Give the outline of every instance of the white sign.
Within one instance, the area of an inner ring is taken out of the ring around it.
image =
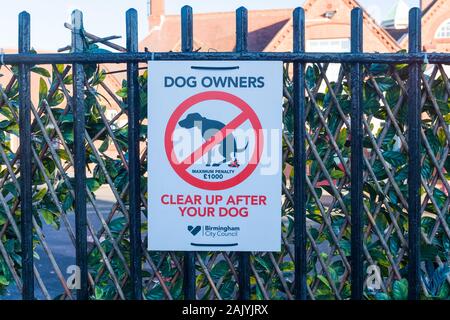
[[[279,251],[281,244],[281,193],[282,79],[283,71],[282,62],[182,61],[149,61],[148,79],[148,249],[166,251]]]

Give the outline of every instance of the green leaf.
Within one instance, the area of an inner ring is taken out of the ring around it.
[[[227,273],[229,269],[228,265],[225,260],[224,262],[223,260],[219,262],[212,268],[210,273],[211,277],[214,281],[218,281],[221,278]]]
[[[343,178],[345,175],[346,174],[342,171],[337,169],[332,169],[330,174],[332,178],[337,179]]]
[[[88,178],[87,180],[86,178],[86,184],[91,191],[94,192],[99,189],[101,185],[100,184],[96,179],[92,178]]]
[[[20,194],[18,194],[18,190],[15,185],[14,183],[10,182],[9,183],[5,183],[2,188],[3,195],[5,196],[9,195],[7,194],[9,193],[15,197],[16,197]]]
[[[100,70],[94,74],[94,76],[91,81],[92,81],[91,84],[93,86],[95,86],[103,82],[106,77],[106,74],[104,70]]]
[[[196,277],[196,281],[195,282],[197,287],[201,287],[202,288],[206,286],[204,285],[206,285],[204,281],[205,277],[205,275],[201,273],[202,274],[200,274]]]
[[[161,285],[158,284],[148,292],[146,297],[151,300],[162,300],[165,296],[164,292],[162,289]]]
[[[369,115],[371,115],[375,113],[380,109],[380,105],[379,101],[375,98],[372,98],[364,102],[363,105],[364,112],[368,114]]]
[[[271,269],[268,263],[261,257],[255,256],[255,261],[257,261],[259,265],[260,265],[268,272],[272,271],[271,270]]]
[[[393,298],[396,300],[407,300],[408,296],[408,284],[407,279],[402,279],[394,282],[393,287]]]
[[[74,142],[74,134],[73,130],[64,130],[63,132],[63,136],[66,143],[71,144]]]
[[[446,144],[447,140],[445,132],[443,128],[441,127],[439,127],[437,133],[437,138],[443,148]]]
[[[383,64],[373,63],[375,64],[371,64],[369,68],[371,74],[372,73],[374,75],[383,74],[387,72],[389,67],[387,64]]]
[[[58,155],[62,160],[69,161],[70,159],[69,155],[66,151],[65,149],[60,149],[56,150],[56,151]]]
[[[123,88],[122,88],[116,92],[116,96],[117,95],[122,98],[126,98],[127,96],[127,88],[125,87]]]
[[[450,125],[450,113],[446,115],[445,114],[444,119],[445,123]]]
[[[388,104],[391,109],[394,105],[395,106],[399,99],[401,91],[400,87],[395,86],[387,91],[386,94],[386,101]]]
[[[120,217],[113,220],[109,223],[109,227],[112,233],[120,233],[123,229],[125,226],[126,222],[127,222],[125,217]]]
[[[405,155],[398,151],[386,151],[382,153],[382,154],[385,160],[394,167],[398,167],[403,165],[406,164],[407,160]]]
[[[48,70],[44,68],[37,66],[35,66],[31,68],[30,71],[36,73],[40,75],[48,78],[49,76],[50,78],[50,74]]]
[[[386,293],[380,292],[376,294],[375,297],[376,300],[390,300],[389,296]]]
[[[421,174],[423,178],[427,180],[431,178],[432,173],[433,169],[429,159],[427,158],[424,159],[421,169]]]
[[[61,115],[61,118],[60,116],[59,120],[61,123],[62,124],[68,123],[72,124],[74,121],[74,119],[73,114],[69,113],[70,114]]]
[[[66,211],[70,209],[72,207],[73,203],[73,198],[69,192],[64,199],[63,204],[63,209]]]
[[[397,236],[394,236],[389,239],[389,247],[391,252],[395,255],[397,255],[399,249],[399,245]]]
[[[439,153],[439,152],[442,148],[442,146],[438,139],[438,137],[436,136],[431,128],[430,128],[425,131],[425,133],[429,144],[431,148],[435,154]]]
[[[19,125],[16,123],[12,123],[6,127],[5,130],[5,131],[16,135],[17,136],[19,136]]]
[[[5,286],[9,285],[9,281],[5,276],[1,275],[0,276],[0,284]]]
[[[347,140],[348,135],[347,132],[347,128],[344,127],[339,133],[338,138],[337,136],[337,141],[336,141],[339,147],[343,148]]]
[[[7,120],[2,120],[4,121],[0,121],[0,129],[4,129],[8,127],[12,122]]]
[[[69,85],[73,83],[73,79],[72,74],[69,74],[64,78],[63,82],[64,84]]]
[[[58,106],[59,105],[63,102],[65,97],[63,93],[59,92],[55,92],[49,99],[48,103],[50,107]]]
[[[223,299],[231,299],[236,286],[236,283],[233,281],[229,280],[225,282],[224,282],[221,287],[220,286],[219,292]]]
[[[450,157],[447,157],[446,161],[445,162],[444,166],[448,174],[450,174]]]
[[[7,118],[7,119],[11,121],[15,120],[15,117],[11,110],[12,109],[6,108],[0,108],[0,114],[1,114]]]
[[[48,88],[47,84],[43,78],[40,78],[39,87],[39,101],[42,101],[47,96]]]
[[[433,193],[433,197],[435,200],[438,206],[441,208],[443,207],[445,202],[447,199],[447,195],[442,191],[436,188]]]
[[[65,67],[64,64],[56,64],[56,69],[60,74],[64,71]]]
[[[319,275],[317,276],[322,283],[326,285],[328,289],[332,290],[331,286],[330,286],[329,282],[326,277],[322,275]]]
[[[311,89],[316,85],[318,69],[316,65],[313,66],[315,67],[309,66],[307,67],[306,74],[306,83],[309,89]]]
[[[5,224],[7,220],[5,216],[4,215],[0,213],[0,226]]]
[[[105,292],[104,291],[101,287],[97,286],[95,286],[95,299],[100,300],[103,298]]]
[[[38,192],[33,195],[33,202],[38,202],[42,200],[46,194],[47,193],[47,189],[45,188],[43,188],[38,191]]]
[[[381,91],[384,92],[390,89],[396,85],[396,83],[394,79],[390,77],[385,77],[381,78],[375,79]]]
[[[444,283],[439,291],[438,298],[443,299],[448,299],[448,298],[450,295],[450,288],[448,284],[446,283]]]
[[[400,182],[405,181],[403,180],[407,179],[408,173],[408,168],[406,165],[396,172],[396,173],[394,177],[395,181]]]
[[[443,115],[449,114],[450,113],[450,109],[449,104],[447,101],[440,100],[436,100],[438,106],[440,111]]]
[[[41,214],[45,222],[49,225],[53,225],[55,216],[54,216],[52,212],[46,209],[40,209],[39,211]]]
[[[106,137],[105,139],[100,146],[98,150],[101,153],[105,152],[105,150],[106,152],[109,146],[109,137]]]
[[[285,261],[280,264],[280,270],[284,272],[292,272],[296,269],[295,268],[293,261]]]

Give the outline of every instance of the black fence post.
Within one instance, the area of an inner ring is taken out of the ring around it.
[[[408,96],[408,144],[409,148],[408,161],[408,229],[409,251],[408,274],[408,295],[410,300],[416,300],[420,299],[420,245],[421,223],[420,187],[421,183],[420,137],[421,123],[421,64],[417,62],[409,63]],[[421,10],[418,8],[414,8],[409,11],[409,53],[421,53]]]
[[[239,266],[238,280],[239,288],[239,300],[250,300],[250,252],[238,252]],[[247,52],[248,26],[248,13],[246,7],[239,7],[236,11],[236,44],[235,51],[238,53],[243,53]]]
[[[195,284],[196,280],[195,257],[195,252],[185,252],[184,257],[184,280],[183,284],[184,294],[184,300],[196,300],[196,289]],[[181,10],[181,25],[182,47],[182,52],[193,52],[193,14],[191,6],[184,6]]]
[[[88,300],[88,276],[87,253],[87,227],[86,204],[86,176],[85,167],[86,163],[85,134],[85,118],[84,95],[84,74],[83,65],[79,63],[75,63],[72,67],[73,71],[73,95],[72,102],[74,121],[74,163],[75,185],[75,200],[74,204],[75,210],[76,240],[76,263],[80,271],[80,286],[77,292],[77,300]],[[83,52],[84,45],[82,31],[83,33],[83,19],[82,12],[75,9],[72,13],[72,52],[75,53]]]
[[[361,300],[363,297],[363,281],[364,277],[363,264],[363,130],[362,119],[363,115],[362,104],[362,72],[361,63],[357,62],[352,64],[351,71],[351,297],[355,300]],[[362,9],[356,8],[351,11],[351,53],[361,53],[363,50],[363,22]]]
[[[247,52],[248,48],[247,44],[248,40],[248,13],[246,8],[244,7],[239,7],[236,11],[236,46],[235,51],[238,53],[243,53]]]
[[[25,300],[34,300],[33,248],[33,226],[32,219],[33,215],[32,208],[32,167],[31,144],[31,120],[30,79],[30,66],[25,64],[19,64],[19,120],[20,142],[20,191],[21,225],[22,279],[23,284],[22,297]],[[30,14],[24,11],[19,14],[19,53],[28,53],[30,49]]]
[[[139,144],[140,128],[139,124],[140,116],[140,101],[138,76],[138,63],[127,63],[127,92],[128,114],[128,141],[129,193],[130,205],[129,210],[130,232],[130,272],[132,287],[132,299],[137,300],[142,300],[142,275],[141,260],[142,256],[141,221],[140,180],[141,176],[140,171],[140,153]],[[138,52],[138,24],[137,11],[134,9],[129,9],[126,13],[126,40],[127,52]]]
[[[363,233],[364,227],[363,178],[364,162],[363,91],[364,63],[408,63],[409,78],[408,83],[408,218],[408,297],[412,300],[420,300],[421,288],[420,251],[421,231],[421,87],[422,52],[421,47],[421,11],[417,7],[409,11],[409,52],[396,54],[388,53],[363,54],[363,12],[359,7],[351,11],[351,53],[305,53],[305,16],[303,8],[296,8],[293,14],[293,52],[248,52],[248,13],[243,6],[236,11],[236,52],[193,53],[193,15],[191,6],[184,6],[181,12],[182,54],[175,52],[149,53],[138,53],[137,14],[133,8],[126,13],[127,33],[127,52],[118,54],[110,53],[83,53],[85,44],[82,13],[76,9],[72,14],[72,54],[45,54],[27,55],[30,49],[30,16],[26,11],[19,14],[19,54],[1,55],[3,64],[18,64],[19,116],[20,144],[19,149],[20,190],[22,277],[22,296],[24,300],[34,300],[33,231],[31,129],[30,67],[34,64],[63,63],[73,65],[73,94],[71,105],[74,118],[74,181],[75,197],[74,202],[76,233],[76,262],[80,272],[80,286],[77,290],[77,300],[89,299],[87,247],[85,114],[84,63],[127,63],[129,169],[130,185],[130,243],[132,299],[142,299],[142,257],[140,179],[139,144],[139,131],[140,108],[138,63],[147,61],[151,56],[155,60],[281,60],[293,63],[294,109],[294,153],[295,280],[294,287],[296,299],[307,300],[306,211],[307,198],[306,179],[306,164],[305,63],[350,63],[351,106],[351,299],[363,299],[364,289],[364,250]],[[184,252],[184,299],[196,300],[196,252]],[[239,263],[238,271],[239,300],[249,300],[251,291],[250,280],[250,252],[237,252]],[[443,53],[432,53],[428,55],[430,63],[449,63],[450,55]]]
[[[294,219],[295,223],[294,227],[295,235],[295,297],[299,300],[306,300],[307,287],[306,278],[307,267],[306,244],[306,148],[305,144],[306,134],[305,122],[306,124],[305,103],[305,90],[304,86],[305,82],[304,74],[305,70],[305,64],[295,62],[293,66],[294,102]],[[304,9],[299,7],[294,10],[293,15],[293,51],[297,53],[303,53],[305,50],[305,18]]]

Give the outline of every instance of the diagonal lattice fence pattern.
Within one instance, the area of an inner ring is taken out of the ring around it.
[[[351,237],[352,217],[351,188],[352,98],[351,63],[306,62],[303,81],[305,116],[306,202],[306,290],[308,299],[350,299],[352,270]],[[409,262],[408,193],[408,100],[409,71],[407,63],[362,63],[363,195],[363,255],[364,271],[374,267],[380,270],[379,286],[373,290],[364,285],[364,297],[368,299],[403,299],[407,297],[407,275]],[[85,124],[87,225],[88,291],[91,299],[132,299],[130,216],[129,146],[128,141],[129,92],[126,79],[116,86],[110,77],[125,78],[126,65],[117,65],[112,73],[110,64],[83,64],[83,93]],[[74,299],[76,295],[67,280],[75,264],[76,234],[74,204],[76,195],[74,145],[74,76],[72,64],[31,65],[31,154],[32,170],[33,238],[35,293],[38,299]],[[449,264],[450,239],[450,146],[449,67],[444,64],[422,64],[420,75],[420,126],[421,292],[423,298],[449,299],[450,286]],[[19,69],[15,64],[0,69],[3,75],[0,90],[0,298],[18,298],[23,288],[21,248],[21,162],[24,158],[19,149]],[[295,299],[295,198],[295,155],[294,130],[296,93],[292,62],[286,61],[284,69],[282,210],[280,214],[282,245],[281,252],[251,253],[250,258],[250,299]],[[147,184],[147,155],[151,156],[151,150],[146,149],[147,126],[154,125],[147,115],[147,71],[142,70],[138,79],[140,110],[140,157],[142,242],[141,246],[142,296],[146,299],[183,299],[186,258],[182,252],[155,252],[146,250]],[[236,299],[239,295],[239,276],[243,259],[235,252],[194,252],[195,298],[200,299]],[[99,52],[98,46],[86,33],[84,50],[88,53]],[[114,44],[113,50],[127,51]]]
[[[339,65],[337,74],[327,71],[335,65],[313,64],[307,67],[305,84],[307,107],[307,180],[308,294],[311,299],[344,299],[349,297],[351,208],[349,204],[350,140],[348,67]],[[364,104],[365,198],[364,257],[367,265],[377,264],[381,269],[383,282],[379,294],[391,294],[394,283],[404,278],[407,261],[407,195],[405,118],[406,98],[404,66],[374,65],[365,66]],[[92,66],[92,74],[86,82],[86,101],[90,101],[90,118],[86,123],[86,146],[89,160],[87,192],[91,210],[88,223],[90,241],[89,254],[90,284],[95,298],[127,298],[129,271],[128,213],[126,147],[123,127],[117,124],[124,113],[125,94],[119,91],[107,97],[98,92],[105,86],[102,67]],[[53,248],[57,244],[48,240],[43,230],[64,233],[73,247],[64,249],[73,255],[75,241],[73,228],[73,166],[71,126],[73,121],[70,103],[70,66],[54,65],[44,69],[35,68],[40,84],[38,105],[33,107],[33,169],[35,249],[49,265],[56,280],[43,279],[37,262],[35,274],[42,298],[74,298],[66,283],[67,274]],[[445,294],[449,284],[443,283],[438,293],[426,275],[447,263],[449,237],[448,162],[449,147],[448,106],[449,85],[445,66],[431,65],[423,73],[422,124],[422,235],[424,267],[423,291],[431,295]],[[281,220],[283,227],[283,245],[281,253],[259,253],[251,256],[251,270],[252,298],[289,299],[294,298],[293,285],[294,256],[293,247],[293,184],[292,83],[286,71],[285,84],[284,122],[283,209]],[[13,75],[8,85],[1,89],[4,139],[0,149],[2,160],[2,192],[0,197],[2,218],[1,245],[3,286],[21,288],[19,247],[20,242],[19,219],[15,213],[20,205],[18,190],[20,154],[11,147],[17,131],[17,93],[14,89],[16,79]],[[201,299],[232,299],[237,295],[238,260],[235,253],[196,253],[197,277],[196,281],[197,297]],[[176,253],[144,252],[144,293],[149,299],[182,298],[182,255]],[[97,199],[96,190],[106,189],[112,200],[105,209]],[[122,109],[110,120],[104,114],[111,102]],[[145,178],[143,178],[142,207],[145,220]],[[142,172],[145,177],[146,149],[142,151]],[[142,92],[146,88],[145,73],[141,77]],[[142,118],[142,122],[151,125],[151,119]]]

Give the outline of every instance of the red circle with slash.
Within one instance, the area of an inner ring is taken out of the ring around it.
[[[239,184],[249,177],[256,168],[260,161],[263,149],[263,134],[261,124],[256,114],[250,106],[242,99],[232,94],[221,91],[209,91],[194,95],[183,101],[175,110],[169,120],[165,133],[165,149],[167,157],[172,167],[181,178],[190,184],[196,187],[207,190],[222,190],[230,188]],[[205,181],[193,176],[187,172],[187,169],[206,153],[223,140],[235,129],[248,120],[250,122],[255,134],[256,142],[254,150],[251,159],[243,170],[235,176],[229,179],[218,182]],[[217,100],[227,102],[241,110],[241,113],[227,124],[213,136],[205,142],[183,161],[177,163],[177,158],[174,152],[173,135],[177,124],[184,113],[197,104],[209,100]]]

